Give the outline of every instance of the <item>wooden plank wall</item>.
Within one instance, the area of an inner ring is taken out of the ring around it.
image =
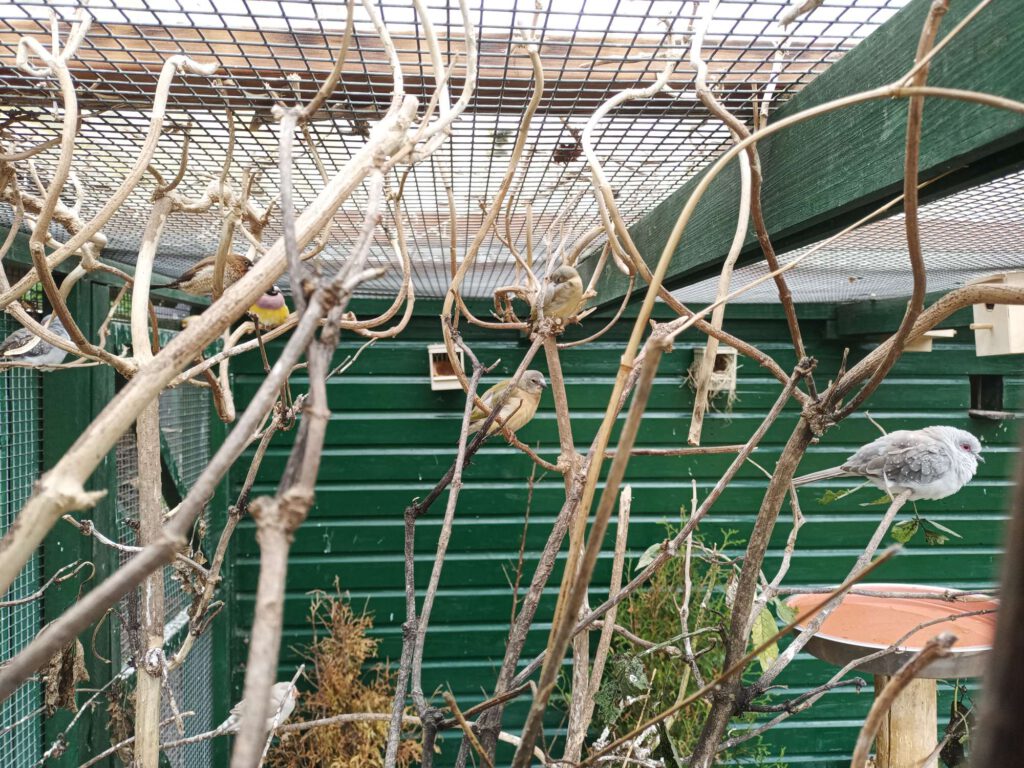
[[[332,414],[315,508],[296,538],[287,587],[282,679],[290,675],[298,658],[290,648],[307,640],[308,590],[330,588],[337,577],[355,605],[372,610],[385,657],[398,658],[403,616],[402,511],[411,498],[423,495],[453,460],[462,404],[461,392],[432,392],[428,385],[426,344],[440,339],[436,315],[416,318],[399,340],[380,342],[330,387]],[[879,581],[907,581],[967,588],[992,584],[1017,436],[1013,422],[985,422],[968,418],[969,373],[1006,373],[1006,408],[1024,408],[1024,366],[1019,358],[976,358],[971,333],[964,328],[954,342],[938,341],[932,354],[907,354],[869,402],[870,414],[889,430],[947,424],[968,428],[982,439],[987,459],[975,481],[949,501],[919,503],[921,512],[960,532],[964,538],[935,549],[918,540],[877,576]],[[426,650],[425,690],[451,687],[464,707],[476,702],[492,684],[503,652],[510,609],[509,574],[514,572],[524,517],[530,462],[495,440],[468,469]],[[882,508],[859,506],[878,495],[868,489],[827,507],[817,504],[820,488],[803,491],[806,522],[788,580],[789,585],[831,584],[843,578],[876,524]],[[681,504],[689,505],[691,477],[704,495],[730,461],[729,455],[698,458],[636,457],[626,475],[634,490],[630,548],[634,557],[663,537],[664,521],[676,519]],[[870,693],[833,692],[815,707],[776,730],[768,741],[794,764],[846,766],[860,720],[870,703]],[[629,322],[599,342],[563,353],[577,444],[588,445],[600,421]],[[665,447],[685,444],[693,393],[682,382],[700,338],[690,334],[664,359],[639,437],[640,445]],[[704,444],[743,443],[779,393],[779,385],[750,361],[741,360],[737,399],[731,412],[710,412],[704,427]],[[236,688],[240,687],[258,568],[258,553],[251,522],[245,521],[235,539],[230,580],[234,628],[231,658]],[[712,542],[725,527],[747,535],[767,480],[752,466],[743,470],[718,502],[701,531]],[[791,362],[785,326],[777,306],[742,306],[729,309],[726,328],[766,349],[787,367]],[[871,341],[831,338],[833,308],[803,308],[805,335],[823,381],[836,370],[844,344],[858,357],[871,348]],[[802,473],[834,465],[879,433],[862,413],[830,432],[802,463]],[[536,482],[528,530],[526,566],[529,575],[563,496],[562,479],[548,475]],[[472,334],[471,341],[482,361],[500,359],[505,376],[515,368],[526,344],[517,335]],[[550,394],[545,396],[540,413],[520,436],[553,457],[559,444]],[[417,584],[426,585],[444,501],[417,526]],[[771,468],[798,415],[791,406],[767,435],[755,459]],[[782,680],[795,692],[829,676],[825,665],[801,655]],[[271,492],[283,468],[291,439],[275,440],[260,473],[256,492]],[[244,407],[262,376],[255,356],[236,364],[235,386],[239,407]],[[532,652],[543,648],[558,580],[554,577],[530,645]],[[767,565],[773,572],[789,529],[784,512]],[[510,707],[506,723],[513,732],[527,710],[525,700]],[[606,584],[610,564],[607,556],[599,563],[595,584]],[[242,461],[230,480],[236,490],[247,462]],[[453,737],[447,736],[442,763],[455,752]],[[347,342],[338,357],[352,352],[358,344]],[[593,590],[592,601],[601,598],[600,585]]]

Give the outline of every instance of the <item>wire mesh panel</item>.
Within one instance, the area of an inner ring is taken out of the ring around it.
[[[27,369],[10,369],[0,373],[0,535],[6,532],[31,492],[33,483],[39,476],[41,464],[41,380],[38,372]],[[41,683],[32,679],[20,687],[11,697],[0,703],[0,753],[4,765],[19,766],[33,765],[41,756],[42,698]],[[30,600],[21,604],[0,607],[0,665],[11,658],[36,636],[40,626],[41,608],[39,600]],[[2,600],[8,602],[27,597],[38,590],[40,584],[41,558],[37,553],[29,561]],[[0,320],[0,336],[5,336],[17,327],[5,314]]]
[[[503,178],[521,118],[532,91],[533,73],[519,44],[525,36],[536,36],[545,74],[545,93],[526,138],[522,167],[510,192],[515,199],[508,230],[513,246],[526,245],[526,205],[531,203],[538,265],[564,240],[568,250],[600,221],[577,136],[599,104],[628,89],[651,85],[664,65],[663,54],[685,59],[687,42],[672,43],[667,28],[685,38],[700,8],[682,0],[566,0],[545,3],[538,13],[530,2],[470,0],[467,4],[481,53],[476,92],[443,151],[412,169],[402,197],[417,294],[442,296],[447,288],[449,228],[446,186],[450,185],[456,202],[461,249],[484,220],[478,202],[492,198]],[[228,143],[227,107],[236,114],[234,156],[237,167],[260,169],[252,199],[264,206],[276,195],[277,132],[270,110],[275,103],[302,104],[312,96],[333,64],[346,22],[346,0],[297,0],[289,3],[144,0],[128,3],[103,0],[88,5],[94,22],[79,55],[71,63],[86,113],[75,149],[80,178],[91,188],[82,212],[86,219],[119,182],[144,139],[154,82],[166,57],[182,53],[220,67],[215,77],[188,75],[177,78],[168,102],[169,131],[152,162],[165,179],[176,175],[184,134],[190,135],[189,173],[179,190],[195,197],[223,164]],[[778,22],[791,0],[723,0],[705,41],[712,85],[722,102],[749,125],[756,101],[770,90],[774,107],[788,99],[900,9],[909,0],[828,0],[784,30]],[[682,61],[669,81],[675,92],[621,105],[597,123],[593,141],[626,222],[631,224],[697,172],[730,141],[728,132],[693,95],[694,70]],[[328,172],[333,174],[363,146],[369,128],[389,107],[391,86],[384,49],[364,9],[356,5],[352,46],[340,81],[308,129]],[[51,82],[27,75],[13,66],[18,38],[27,34],[49,42],[51,11],[66,29],[79,0],[18,0],[0,25],[0,88],[9,92],[11,108],[39,109],[38,119],[13,123],[9,132],[20,149],[57,136],[58,117],[46,113],[54,94]],[[426,103],[435,82],[420,20],[408,0],[377,0],[375,6],[393,39],[403,66],[406,92]],[[157,271],[174,275],[216,248],[222,229],[219,213],[171,218],[160,244]],[[137,254],[154,182],[148,176],[104,229],[110,240],[105,257],[132,262]],[[453,66],[450,84],[456,94],[463,87],[466,42],[458,3],[428,0],[423,5],[438,36],[444,67]],[[487,236],[463,288],[467,295],[484,296],[513,278],[513,262],[497,237]],[[322,257],[328,269],[345,259],[359,230],[367,193],[359,189],[339,212]],[[304,140],[297,145],[294,175],[296,206],[305,207],[323,186],[314,155]],[[395,266],[390,242],[382,235],[372,244],[370,264]],[[402,277],[395,268],[366,287],[367,292],[394,293]],[[35,159],[44,179],[57,154],[52,149]],[[275,215],[264,233],[268,243],[282,234]],[[234,246],[244,251],[248,245],[239,233]]]
[[[164,391],[159,400],[162,460],[182,496],[186,493],[207,463],[210,455],[210,402],[208,393],[191,387]],[[213,660],[211,636],[207,633],[197,640],[183,665],[171,673],[163,696],[161,719],[166,721],[174,715],[171,694],[178,711],[196,713],[184,721],[187,736],[211,729],[213,712],[212,666]],[[122,436],[116,445],[118,526],[120,543],[137,545],[137,525],[139,516],[138,463],[136,434],[132,428]],[[187,611],[192,601],[192,594],[184,588],[174,568],[164,568],[165,606],[165,648],[169,653],[180,646],[188,620]],[[167,751],[166,758],[172,768],[208,768],[212,763],[211,743],[207,741]],[[134,639],[122,627],[121,638],[122,658],[126,664],[132,660]],[[173,741],[181,737],[172,721],[162,728],[161,742]],[[122,606],[124,615],[132,615],[134,597],[128,597]],[[182,313],[164,312],[164,316],[180,317]]]
[[[922,253],[930,291],[948,291],[993,273],[1020,269],[1024,263],[1024,172],[1016,172],[920,206]],[[814,245],[790,251],[779,260],[783,265],[804,258],[785,278],[797,303],[860,301],[908,296],[914,285],[907,249],[904,217],[902,213],[868,224],[824,246]],[[676,290],[674,295],[685,303],[709,303],[717,297],[718,276]],[[775,303],[779,298],[775,283],[769,279],[730,303]],[[731,278],[733,291],[771,272],[763,261],[736,270]]]

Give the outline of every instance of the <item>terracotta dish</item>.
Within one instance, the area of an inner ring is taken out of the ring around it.
[[[935,587],[901,584],[858,585],[858,590],[928,594],[938,592],[958,592],[964,597],[957,600],[879,597],[860,594],[847,594],[805,648],[810,654],[837,666],[844,666],[854,660],[890,646],[919,624],[938,619],[947,619],[922,628],[901,643],[897,651],[855,667],[859,672],[888,675],[893,673],[930,639],[944,632],[950,632],[957,637],[950,656],[934,661],[920,676],[930,678],[977,677],[983,673],[985,656],[990,648],[995,633],[997,601],[991,597]],[[785,602],[799,613],[819,603],[822,598],[820,593],[792,596]],[[983,615],[964,616],[980,610],[993,610]]]

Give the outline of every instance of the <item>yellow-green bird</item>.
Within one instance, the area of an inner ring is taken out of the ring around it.
[[[488,434],[492,434],[504,426],[515,432],[527,424],[535,416],[543,391],[548,385],[542,373],[535,370],[527,370],[521,377],[518,385],[513,388],[499,411],[499,415],[488,429]],[[481,397],[482,402],[490,408],[495,404],[512,383],[511,379],[506,379],[489,388]],[[475,407],[471,415],[470,434],[479,430],[486,418],[485,412]]]
[[[577,312],[584,292],[583,283],[580,275],[576,269],[570,266],[563,265],[553,271],[548,278],[548,281],[540,293],[544,317],[567,320]],[[538,314],[535,309],[533,313],[535,321]]]

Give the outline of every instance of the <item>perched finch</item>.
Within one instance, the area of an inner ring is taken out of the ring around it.
[[[50,344],[34,334],[27,328],[20,328],[12,333],[0,343],[0,362],[15,362],[26,363],[34,367],[45,367],[59,364],[66,358],[66,351]],[[56,335],[70,342],[70,338],[59,318],[54,317],[48,329]],[[45,325],[52,315],[48,315],[41,321]]]
[[[289,682],[279,682],[271,687],[269,707],[265,727],[265,731],[269,732],[274,726],[275,722],[279,726],[285,723],[295,708],[298,692],[297,688]],[[243,700],[235,704],[230,711],[229,717],[215,730],[221,733],[237,732],[242,712]]]
[[[214,282],[215,256],[211,256],[203,259],[195,264],[177,279],[170,283],[159,287],[177,289],[190,294],[201,296],[212,295]],[[225,289],[243,277],[253,265],[246,257],[236,254],[228,254],[225,260],[223,283]]]
[[[249,314],[254,317],[262,330],[269,330],[280,326],[288,317],[290,313],[283,294],[276,285],[267,290],[248,310]]]
[[[498,416],[488,429],[488,434],[492,434],[504,426],[515,432],[526,424],[535,416],[542,392],[547,383],[542,373],[535,370],[527,370],[522,376],[517,386],[513,387],[501,408]],[[511,384],[511,379],[506,379],[488,389],[481,397],[482,402],[489,407],[496,403]],[[478,431],[486,418],[485,412],[475,407],[471,415],[470,434]]]
[[[541,290],[543,316],[562,320],[566,320],[576,313],[579,307],[584,291],[582,280],[576,269],[570,266],[561,266],[551,273],[546,284]],[[538,314],[535,309],[533,313],[535,320]]]
[[[957,492],[972,479],[976,472],[979,461],[983,461],[980,442],[973,434],[957,428],[945,426],[932,426],[917,430],[898,430],[882,436],[861,448],[840,466],[806,475],[795,479],[795,485],[802,485],[824,479],[847,476],[861,476],[892,497],[908,492],[910,501],[942,499]]]

